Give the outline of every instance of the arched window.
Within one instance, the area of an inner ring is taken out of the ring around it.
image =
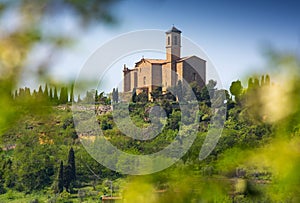
[[[146,76],[144,76],[143,80],[143,84],[146,85]]]
[[[174,45],[177,45],[177,36],[174,36]]]
[[[170,45],[170,36],[168,36],[168,45]]]

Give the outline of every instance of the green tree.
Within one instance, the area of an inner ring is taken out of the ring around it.
[[[98,90],[96,90],[95,93],[95,102],[99,102]]]
[[[74,84],[71,85],[70,94],[70,102],[74,102]]]
[[[265,85],[268,86],[270,85],[270,77],[267,73],[265,80]]]
[[[115,97],[115,102],[118,103],[119,101],[119,97],[118,88],[116,88]]]
[[[195,81],[191,83],[190,86],[192,89],[198,101],[201,101],[201,89],[197,82]]]
[[[241,81],[237,80],[238,81],[233,81],[231,84],[230,89],[230,93],[235,96],[235,100],[238,101],[239,101],[239,100],[241,96],[243,91],[243,87],[241,83]]]
[[[151,95],[153,99],[153,101],[157,101],[161,99],[162,95],[162,87],[158,87],[154,89],[155,90],[151,92]]]
[[[23,131],[22,136],[16,142],[16,146],[14,150],[13,157],[12,170],[16,177],[15,188],[20,191],[31,192],[35,190],[39,190],[51,184],[52,177],[54,174],[53,170],[54,166],[54,162],[53,158],[50,158],[51,152],[53,150],[55,150],[55,145],[46,145],[41,142],[41,137],[31,132],[27,133]]]
[[[68,103],[68,91],[67,87],[62,87],[60,93],[59,103],[61,104],[65,104]]]
[[[84,97],[84,102],[90,104],[91,104],[95,103],[95,97],[94,99],[95,94],[91,91],[87,91],[86,94],[85,99]]]
[[[44,93],[45,98],[48,98],[49,94],[48,86],[49,85],[45,84],[45,88]]]
[[[148,94],[147,93],[143,91],[144,92],[139,93],[136,97],[136,102],[139,102],[144,103],[148,102]]]
[[[73,183],[76,179],[76,171],[75,158],[75,154],[72,146],[69,151],[68,160],[68,165],[69,165],[71,170],[70,173],[70,179]]]
[[[217,81],[211,80],[209,80],[208,84],[206,86],[209,93],[210,98],[211,100],[214,96],[214,93],[216,89]]]
[[[253,87],[256,89],[260,87],[259,80],[260,79],[256,78],[255,77]]]
[[[132,97],[132,102],[135,103],[137,102],[137,98],[135,97],[137,97],[136,88],[133,88]]]
[[[64,168],[63,174],[63,178],[64,186],[67,192],[70,192],[70,188],[71,190],[70,186],[72,181],[71,178],[71,172],[72,170],[70,165],[66,165]]]
[[[53,99],[53,92],[52,88],[50,88],[49,93],[49,98],[51,102]]]
[[[248,80],[248,90],[251,90],[252,89],[254,85],[253,82],[253,78],[250,77]]]
[[[38,91],[38,96],[39,98],[43,98],[44,96],[43,89],[42,91],[42,87],[40,84]]]
[[[182,101],[183,97],[183,93],[182,90],[183,92],[182,82],[180,79],[177,83],[176,88],[176,95],[179,101]]]
[[[118,103],[119,97],[118,92],[118,88],[113,88],[112,95],[112,100],[114,103]]]
[[[164,99],[162,102],[162,107],[165,111],[168,118],[170,116],[173,110],[172,106],[169,100]]]
[[[77,102],[81,103],[80,102],[82,101],[79,93],[77,97]]]
[[[60,164],[58,178],[58,191],[60,194],[63,190],[64,184],[64,168],[63,161],[61,161]]]
[[[181,117],[181,112],[179,111],[173,111],[170,118],[167,121],[167,126],[165,126],[169,129],[174,130],[179,130]]]
[[[58,104],[59,100],[58,99],[57,87],[55,86],[54,88],[53,101],[55,104]]]
[[[264,86],[265,84],[265,78],[263,74],[261,77],[261,83],[260,81],[261,86]]]

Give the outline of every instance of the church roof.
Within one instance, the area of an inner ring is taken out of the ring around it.
[[[143,62],[147,62],[153,64],[165,64],[171,62],[164,59],[154,59],[142,58],[142,59],[135,63],[135,67],[138,67],[140,63],[141,64]],[[176,63],[184,61],[195,57],[201,60],[205,61],[207,61],[194,55],[190,56],[188,56],[180,58],[176,60]]]
[[[166,60],[164,59],[150,59],[142,58],[142,59],[134,64],[136,64],[136,68],[141,62],[147,62],[153,64],[162,64],[166,63]]]
[[[164,59],[144,59],[146,60],[153,64],[161,64],[166,63],[166,60]]]
[[[189,56],[183,57],[177,60],[176,62],[181,62],[189,59],[194,57],[204,61],[207,61],[197,56],[193,55],[191,56]]]
[[[174,26],[172,26],[172,27],[168,32],[167,30],[166,34],[172,33],[170,32],[175,32],[180,34],[182,32]]]

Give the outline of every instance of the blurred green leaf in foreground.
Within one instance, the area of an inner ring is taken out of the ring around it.
[[[68,0],[50,0],[36,1],[26,0],[16,1],[4,0],[0,2],[0,96],[0,132],[8,128],[16,121],[20,115],[18,111],[25,102],[11,102],[12,95],[19,81],[23,75],[24,67],[28,65],[28,61],[32,59],[31,51],[37,47],[42,46],[46,47],[46,52],[45,56],[33,65],[37,68],[29,67],[28,80],[35,78],[44,82],[53,83],[52,79],[46,76],[54,59],[53,55],[57,54],[61,49],[69,47],[70,43],[74,42],[77,33],[94,24],[103,23],[111,24],[117,22],[111,9],[116,0],[92,0],[88,1]],[[61,32],[63,25],[59,23],[59,18],[70,17],[74,26],[72,32]],[[25,101],[26,108],[33,107],[35,111],[40,104],[35,104],[36,101]],[[56,81],[56,83],[64,81]]]

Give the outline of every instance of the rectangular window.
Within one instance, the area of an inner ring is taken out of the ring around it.
[[[177,45],[177,36],[174,36],[174,45]]]

